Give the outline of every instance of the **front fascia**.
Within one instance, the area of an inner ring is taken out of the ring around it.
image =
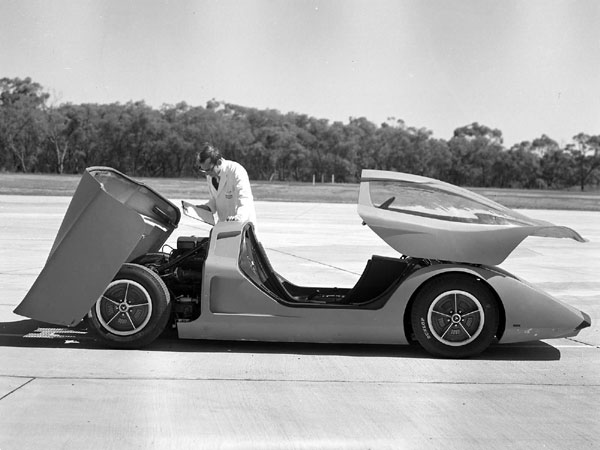
[[[415,295],[419,288],[429,280],[442,275],[455,274],[466,274],[480,279],[494,291],[501,305],[505,325],[499,337],[499,343],[512,343],[543,339],[559,338],[577,335],[581,327],[583,321],[590,320],[584,313],[531,284],[498,267],[479,265],[468,265],[449,263],[442,263],[429,266],[415,272],[406,279],[399,288],[403,301],[407,301]]]
[[[486,280],[503,300],[505,315],[505,330],[498,343],[509,343],[574,336],[578,334],[581,324],[587,318],[584,313],[554,297],[546,292],[524,280],[513,277],[496,276]]]

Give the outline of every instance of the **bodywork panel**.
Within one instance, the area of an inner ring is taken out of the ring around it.
[[[414,257],[479,264],[498,265],[511,253],[522,240],[529,236],[569,238],[582,242],[586,241],[577,232],[569,228],[527,217],[475,193],[437,180],[402,173],[368,170],[363,170],[359,195],[358,213],[369,227],[393,248],[402,254]]]
[[[205,263],[201,300],[202,314],[193,321],[177,323],[179,338],[335,343],[405,344],[409,342],[409,330],[405,329],[405,318],[420,287],[437,276],[452,274],[467,274],[486,284],[495,293],[505,317],[506,325],[498,339],[501,343],[543,339],[576,335],[582,322],[589,319],[585,314],[499,268],[491,266],[435,262],[412,271],[402,282],[395,286],[385,302],[378,302],[380,306],[375,309],[334,305],[306,305],[291,307],[260,289],[240,269],[240,249],[243,244],[244,225],[236,222],[217,223],[211,235],[209,255]]]
[[[212,229],[209,252],[205,263],[201,299],[201,315],[194,321],[177,323],[179,338],[301,342],[342,343],[377,343],[406,344],[401,317],[403,309],[403,291],[395,291],[386,303],[386,309],[370,310],[332,306],[328,308],[318,307],[291,307],[281,303],[255,285],[241,270],[239,261],[244,232],[244,228],[252,224],[237,222],[220,222]]]
[[[509,343],[574,336],[578,334],[584,321],[589,326],[590,318],[583,312],[567,304],[529,283],[498,267],[479,265],[470,265],[451,263],[435,263],[412,274],[402,285],[411,296],[425,283],[438,276],[452,274],[466,274],[478,279],[489,287],[494,294],[504,317],[504,329],[499,330],[498,343]]]
[[[16,314],[46,322],[64,325],[73,325],[79,322],[99,297],[124,263],[148,252],[157,251],[177,225],[180,217],[179,210],[164,198],[150,189],[113,169],[99,167],[86,169],[65,215],[44,267],[25,298],[15,309]]]

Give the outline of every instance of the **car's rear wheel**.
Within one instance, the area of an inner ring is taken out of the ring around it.
[[[112,347],[123,348],[138,348],[147,345],[156,339],[164,330],[169,319],[171,306],[169,291],[160,277],[153,271],[143,266],[135,264],[124,264],[103,294],[94,305],[87,317],[88,327],[100,341]]]
[[[488,287],[473,277],[461,275],[446,275],[433,280],[424,286],[416,297],[412,308],[411,321],[414,334],[421,346],[433,355],[449,358],[465,358],[477,355],[486,349],[493,340],[498,328],[499,316],[499,310],[494,296]]]

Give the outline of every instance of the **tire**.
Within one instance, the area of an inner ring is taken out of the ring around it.
[[[93,306],[87,318],[88,328],[98,340],[111,347],[118,348],[138,348],[148,345],[158,337],[164,330],[170,317],[171,305],[169,292],[164,282],[155,272],[141,265],[127,263],[123,265],[113,280],[102,295]]]
[[[472,277],[463,275],[445,275],[426,284],[420,291],[414,301],[411,313],[411,324],[416,338],[422,347],[433,355],[446,358],[468,358],[479,354],[487,348],[496,335],[499,321],[499,310],[494,295],[486,285]]]

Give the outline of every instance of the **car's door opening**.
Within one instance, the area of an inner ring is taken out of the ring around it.
[[[420,266],[420,262],[411,258],[393,258],[374,255],[368,261],[364,270],[356,284],[351,288],[327,287],[309,287],[295,285],[280,275],[274,270],[262,245],[257,239],[252,227],[248,226],[244,229],[239,260],[239,267],[243,274],[255,285],[275,300],[287,306],[300,307],[325,307],[369,309],[378,309],[384,305],[394,291],[393,287],[399,283],[414,270]]]

